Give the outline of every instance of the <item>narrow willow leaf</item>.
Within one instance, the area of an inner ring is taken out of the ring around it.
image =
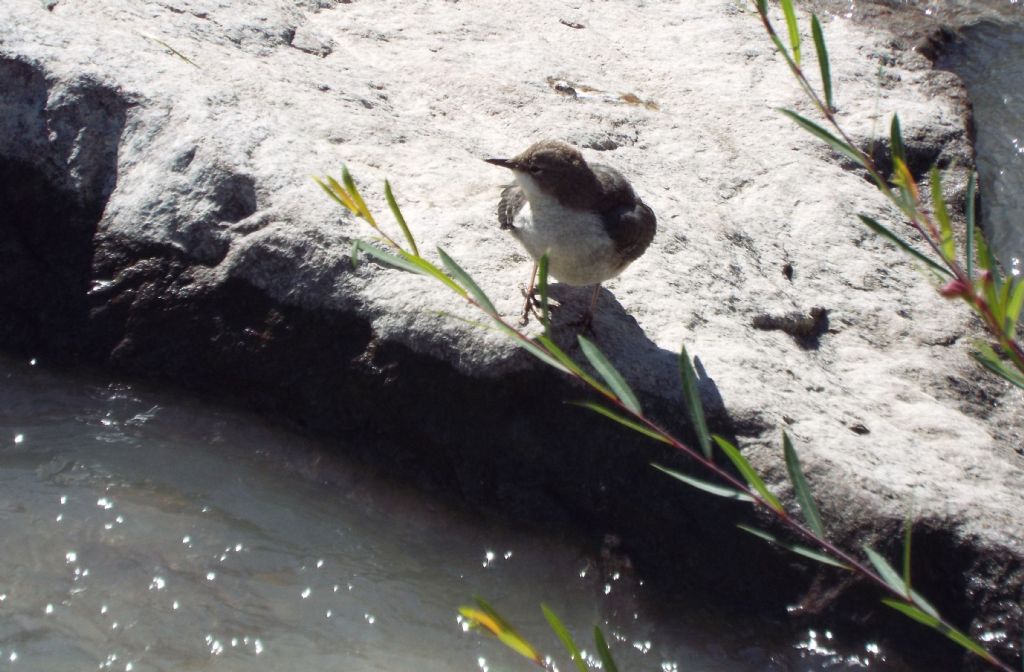
[[[542,664],[542,660],[537,650],[524,639],[488,605],[486,609],[482,604],[480,610],[464,606],[459,608],[459,613],[470,622],[471,626],[483,627],[497,638],[510,649],[531,660],[538,664]]]
[[[918,592],[911,589],[909,592],[912,600],[915,605],[923,611],[937,618],[939,617],[937,609],[921,596]]]
[[[580,334],[578,338],[583,353],[622,403],[630,410],[638,415],[642,415],[641,406],[636,396],[621,375],[599,349],[590,341]]]
[[[784,12],[792,53],[793,60],[799,66],[801,61],[800,38],[796,15],[793,6],[792,0],[781,0],[780,3]]]
[[[970,173],[967,186],[966,203],[966,273],[969,280],[973,281],[974,277],[973,271],[974,257],[975,217],[975,199],[976,177],[975,172]]]
[[[898,115],[894,114],[892,120],[890,130],[890,150],[895,168],[895,160],[898,159],[906,165],[907,158],[902,136],[901,127]]]
[[[353,258],[355,258],[357,250],[366,253],[384,263],[398,269],[420,274],[428,274],[422,267],[399,256],[390,253],[372,244],[360,240],[354,241],[353,252]]]
[[[1015,339],[1020,316],[1021,310],[1024,305],[1024,280],[1018,277],[1007,281],[1012,284],[1012,288],[1009,299],[1007,303],[1005,320],[1007,336],[1011,339]]]
[[[393,194],[389,181],[385,178],[385,185],[384,192],[386,200],[392,213],[400,227],[406,240],[409,244],[413,255],[419,256],[418,248],[414,236],[409,228]]]
[[[327,176],[326,179],[331,192],[342,205],[358,216],[361,216],[358,208],[352,200],[349,194],[342,185],[337,182],[333,177]]]
[[[717,496],[751,503],[755,501],[752,497],[736,489],[707,482],[665,467],[655,463],[651,463],[654,468],[664,473],[693,487]]]
[[[1013,278],[1012,276],[1005,281],[1004,280],[998,299],[999,307],[998,314],[999,318],[1005,329],[1007,310],[1009,306],[1010,293],[1012,289]]]
[[[590,386],[600,393],[609,396],[614,396],[610,390],[587,373],[573,361],[550,337],[543,335],[537,336],[537,342],[549,353],[559,361],[570,371],[582,379]]]
[[[461,284],[486,311],[492,315],[497,315],[497,310],[487,296],[470,275],[449,256],[441,247],[437,247],[438,254],[441,259],[443,264],[455,278],[457,282]]]
[[[893,158],[893,174],[892,181],[899,187],[900,197],[895,200],[908,219],[915,220],[920,217],[917,205],[919,198],[919,194],[916,183],[905,161],[899,158]]]
[[[981,227],[975,229],[975,234],[974,238],[977,251],[977,264],[984,270],[993,271],[993,264],[994,258],[990,252]]]
[[[921,623],[939,632],[955,642],[963,648],[987,660],[991,660],[991,654],[982,647],[960,631],[945,625],[936,617],[925,612],[913,605],[891,598],[883,598],[882,602],[888,606]]]
[[[956,253],[951,220],[942,191],[941,178],[937,168],[933,165],[930,172],[931,194],[934,214],[939,223],[941,235],[939,247],[946,260],[950,262],[955,261]]]
[[[342,206],[347,208],[347,206],[337,194],[324,182],[314,176],[312,178],[317,185],[332,199]]]
[[[542,603],[541,607],[544,615],[550,626],[569,653],[577,669],[581,672],[588,672],[587,666],[579,650],[570,634],[556,614],[548,607]]]
[[[834,108],[830,67],[829,59],[820,23],[816,15],[812,13],[812,34],[816,50],[816,54],[820,69],[822,82],[826,105],[829,110],[833,110]]]
[[[859,214],[858,216],[864,224],[868,226],[871,230],[885,238],[904,251],[928,266],[930,268],[941,275],[948,276],[952,275],[950,271],[933,260],[929,258],[911,246],[890,230],[872,218],[863,214]]]
[[[850,570],[850,567],[821,552],[799,545],[784,542],[768,532],[740,524],[736,526],[740,529],[796,554],[806,557],[820,563],[846,570]]]
[[[896,592],[909,597],[901,577],[885,558],[868,546],[863,547],[867,555],[869,560],[885,583]]]
[[[597,652],[602,664],[602,668],[604,672],[618,672],[617,666],[612,656],[604,636],[599,627],[595,626],[594,631],[594,635]]]
[[[377,225],[371,213],[367,207],[353,179],[346,166],[342,166],[342,180],[346,187],[349,195],[357,209],[358,214],[372,226],[377,229]]]
[[[610,409],[595,402],[582,401],[580,402],[569,402],[574,405],[589,409],[635,431],[655,440],[671,445],[671,441],[667,438],[643,425],[621,415]]]
[[[432,276],[444,284],[455,293],[464,298],[468,298],[469,292],[449,277],[438,267],[423,257],[413,255],[411,253],[399,248],[398,255],[410,264],[420,269],[423,274]]]
[[[547,365],[552,367],[564,373],[571,374],[570,369],[566,368],[564,364],[541,347],[529,339],[524,337],[511,327],[500,320],[496,320],[494,324],[497,329],[508,336],[529,353]]]
[[[545,334],[549,338],[551,337],[548,287],[549,265],[549,258],[548,254],[544,254],[538,263],[538,290],[541,296],[541,318]]]
[[[845,142],[837,138],[824,128],[819,125],[792,111],[785,109],[780,109],[781,112],[790,118],[807,131],[824,141],[838,152],[849,158],[864,168],[870,171],[871,169],[863,154],[858,150]]]
[[[756,0],[757,5],[757,9],[760,14],[766,18],[767,18],[767,0]]]
[[[979,352],[972,353],[972,357],[983,366],[1018,387],[1024,389],[1024,374],[1010,367],[1003,362],[1001,360],[987,344],[980,343],[976,343]]]
[[[825,533],[820,514],[804,475],[797,454],[787,433],[783,431],[783,441],[784,455],[788,473],[794,488],[794,492],[808,526],[819,538],[825,538]]]
[[[763,481],[749,462],[732,443],[717,435],[712,435],[714,440],[734,465],[748,483],[761,497],[769,507],[778,512],[784,512],[784,508],[776,496],[770,492]]]
[[[350,258],[353,269],[358,268],[359,263],[360,245],[361,241],[357,240],[353,242],[351,251]]]
[[[713,459],[711,438],[707,426],[699,390],[697,378],[685,346],[682,346],[679,357],[679,365],[683,388],[684,400],[693,428],[697,435],[704,456],[709,460]]]

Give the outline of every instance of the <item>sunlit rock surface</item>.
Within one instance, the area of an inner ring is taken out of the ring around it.
[[[474,503],[534,517],[544,514],[599,533],[614,531],[637,557],[736,591],[773,582],[709,569],[706,555],[679,552],[705,543],[741,567],[766,547],[737,538],[731,523],[744,513],[678,487],[646,466],[666,455],[559,401],[584,395],[499,336],[465,322],[479,317],[439,286],[413,275],[348,261],[351,241],[374,233],[324,196],[309,178],[349,165],[381,220],[388,221],[381,189],[388,176],[424,251],[443,245],[513,320],[531,264],[521,248],[496,224],[495,207],[506,172],[480,161],[549,137],[565,139],[625,173],[660,220],[652,248],[603,291],[593,337],[663,422],[681,426],[676,354],[682,343],[701,361],[702,389],[717,430],[733,435],[779,493],[788,495],[778,438],[784,428],[794,439],[833,535],[853,547],[869,541],[895,558],[899,526],[910,504],[934,551],[922,589],[978,628],[1017,629],[1024,527],[1021,394],[984,374],[967,357],[980,328],[962,306],[940,299],[927,276],[858,223],[857,212],[897,226],[895,216],[864,177],[777,112],[779,106],[814,115],[750,9],[735,0],[606,3],[472,2],[189,1],[5,0],[0,7],[0,304],[4,347],[48,359],[101,362],[239,399],[311,429],[360,439],[367,457]],[[958,81],[884,35],[837,18],[825,23],[840,119],[857,143],[885,159],[890,115],[899,111],[915,172],[938,160],[952,198],[961,205],[970,149],[966,100]],[[566,344],[590,292],[555,286],[557,332]],[[810,337],[757,327],[824,307]],[[783,581],[792,601],[800,589]]]

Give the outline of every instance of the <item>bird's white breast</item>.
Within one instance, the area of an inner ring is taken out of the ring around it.
[[[597,284],[616,276],[624,268],[599,214],[565,207],[554,198],[539,190],[530,188],[521,181],[529,201],[516,216],[512,232],[536,261],[548,253],[550,275],[562,283],[579,286]]]

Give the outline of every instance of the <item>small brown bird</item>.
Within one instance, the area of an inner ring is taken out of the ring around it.
[[[618,275],[648,248],[656,232],[656,219],[652,210],[638,198],[627,179],[616,170],[603,164],[588,164],[578,149],[564,142],[545,140],[532,145],[516,157],[485,159],[489,163],[512,170],[516,181],[503,189],[498,208],[500,228],[509,230],[535,261],[529,284],[523,317],[524,323],[529,313],[539,259],[548,254],[550,275],[561,282],[574,286],[595,285],[589,308],[582,321],[589,325],[598,300],[600,284]]]

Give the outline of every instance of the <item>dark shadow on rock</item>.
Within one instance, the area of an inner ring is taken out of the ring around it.
[[[0,312],[6,317],[0,324],[0,343],[9,350],[25,355],[46,352],[53,358],[72,360],[81,358],[88,349],[86,342],[93,239],[99,219],[116,182],[118,145],[126,117],[127,104],[114,92],[96,83],[81,81],[50,99],[50,83],[38,68],[18,60],[0,60],[0,108],[5,111],[0,123]]]

